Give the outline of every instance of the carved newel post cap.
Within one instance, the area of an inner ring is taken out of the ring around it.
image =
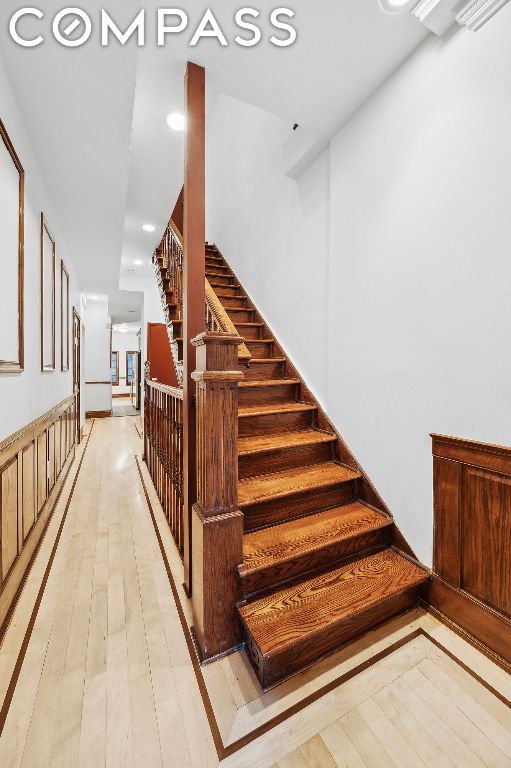
[[[196,370],[191,376],[196,382],[209,380],[237,382],[243,380],[244,375],[239,368],[238,353],[239,345],[243,340],[239,335],[207,331],[192,339],[192,343],[196,350]]]

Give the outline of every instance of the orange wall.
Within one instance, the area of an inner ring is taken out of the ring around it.
[[[172,358],[166,325],[162,323],[147,323],[147,355],[150,366],[150,375],[152,379],[157,379],[158,382],[167,385],[177,387],[178,385],[174,366]]]

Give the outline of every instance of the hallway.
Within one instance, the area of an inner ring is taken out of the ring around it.
[[[171,597],[134,457],[141,452],[141,441],[135,425],[137,419],[128,417],[97,420],[88,424],[82,464],[63,531],[0,742],[0,764],[29,766],[170,765],[216,765],[216,757],[185,643]],[[2,647],[2,700],[8,678],[5,669],[12,657],[5,658],[6,647]],[[42,560],[53,536],[50,529],[41,549]],[[61,501],[52,522],[52,530],[64,512]]]
[[[262,696],[249,667],[235,655],[207,666],[197,675],[182,624],[184,612],[175,604],[151,515],[160,515],[144,466],[139,474],[138,461],[142,447],[139,418],[97,419],[87,423],[87,432],[0,650],[0,701],[6,700],[1,715],[7,717],[0,743],[0,766],[184,766],[207,768],[219,765],[217,727],[225,744],[225,733],[238,732],[238,742],[219,764],[234,767],[381,766],[442,765],[507,766],[511,757],[511,715],[503,697],[509,698],[509,677],[425,612],[415,611],[374,633],[370,641],[359,641],[309,674],[305,672]],[[365,657],[370,659],[356,676],[316,692],[316,701],[302,698],[332,669],[337,671]],[[433,643],[444,643],[486,680],[485,688]],[[170,535],[157,521],[167,558],[176,566]],[[252,728],[244,742],[241,736],[240,714],[245,709]],[[39,604],[36,594],[49,559],[49,576]],[[266,709],[276,719],[256,734]],[[443,721],[424,731],[424,722],[435,722],[433,710],[441,712]],[[373,666],[371,654],[395,641]],[[289,708],[296,694],[304,700],[293,712]],[[33,624],[30,619],[34,603],[38,609]],[[212,727],[211,706],[219,726]],[[66,501],[74,484],[70,504]]]

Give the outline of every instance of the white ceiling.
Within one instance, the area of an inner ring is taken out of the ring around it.
[[[183,136],[168,129],[164,120],[169,111],[183,109],[183,75],[187,58],[207,67],[209,98],[223,92],[302,125],[328,139],[428,34],[426,29],[410,15],[387,15],[380,9],[378,0],[322,0],[322,4],[293,0],[298,40],[292,48],[277,48],[265,40],[255,48],[243,48],[233,44],[223,49],[214,39],[202,40],[195,49],[188,46],[192,31],[171,37],[166,48],[157,48],[152,41],[144,48],[114,45],[101,49],[98,35],[81,48],[66,50],[50,39],[36,49],[20,49],[8,38],[7,26],[11,13],[21,5],[15,0],[3,0],[0,6],[0,52],[61,221],[61,227],[84,290],[108,293],[117,290],[122,257],[123,267],[147,273],[150,256],[162,233],[182,183]],[[85,0],[80,4],[97,22],[100,7],[106,7],[120,25],[126,27],[141,7],[135,0],[112,0],[107,4]],[[229,40],[235,36],[233,14],[243,4],[224,0],[211,5]],[[186,3],[193,29],[206,7],[196,0]],[[154,29],[157,2],[146,2],[148,37]],[[262,20],[279,4],[273,0],[257,0]],[[46,0],[43,11],[50,16],[63,6],[56,0]],[[143,223],[154,223],[157,232],[150,234],[141,229]],[[145,259],[145,267],[133,266],[134,259]]]

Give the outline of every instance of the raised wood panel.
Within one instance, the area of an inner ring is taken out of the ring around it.
[[[2,468],[0,480],[1,548],[1,571],[2,581],[6,577],[18,554],[18,459],[16,455],[7,465]]]
[[[434,570],[439,576],[455,586],[459,586],[460,580],[460,489],[461,465],[457,462],[441,458],[435,457],[433,464],[434,505]]]
[[[434,550],[433,557],[435,580],[425,591],[425,599],[437,610],[485,646],[504,658],[507,662],[511,661],[511,448],[440,435],[432,435],[434,463]]]
[[[50,493],[55,483],[55,426],[53,423],[48,430],[48,494]]]
[[[461,543],[462,563],[462,588],[466,591],[511,617],[511,477],[481,469],[466,467],[464,471],[462,490],[463,503],[462,508],[462,539]]]
[[[55,423],[55,443],[54,447],[55,453],[55,474],[57,478],[60,474],[62,466],[61,447],[62,418],[61,416]]]
[[[37,512],[39,515],[46,501],[48,494],[47,469],[47,432],[43,431],[37,438]]]
[[[74,457],[74,429],[70,431],[69,455],[65,461],[66,424],[71,423],[74,411],[74,398],[70,397],[43,415],[0,443],[0,631],[8,617],[25,574],[48,521],[68,470]],[[57,478],[55,469],[60,470]]]
[[[36,519],[36,496],[37,492],[36,485],[36,467],[35,460],[36,450],[33,442],[22,452],[22,540],[25,541]]]

